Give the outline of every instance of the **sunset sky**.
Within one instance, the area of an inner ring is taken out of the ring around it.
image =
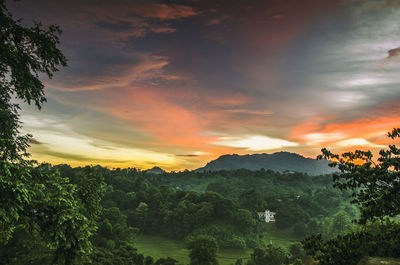
[[[157,165],[167,170],[196,169],[223,154],[271,153],[284,150],[315,158],[320,152],[321,147],[327,147],[336,153],[357,148],[378,150],[388,144],[386,133],[394,127],[400,127],[400,1],[336,0],[268,0],[261,1],[199,0],[163,1],[137,0],[24,0],[18,2],[8,1],[8,5],[14,16],[23,18],[26,26],[33,20],[42,21],[44,25],[57,24],[63,29],[60,47],[68,59],[68,67],[61,69],[52,80],[44,79],[47,101],[40,112],[32,106],[22,105],[23,131],[35,136],[30,151],[35,159],[52,163],[65,163],[75,166],[95,164],[111,167],[134,167],[145,169]]]

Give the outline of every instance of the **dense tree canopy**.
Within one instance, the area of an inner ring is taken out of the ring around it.
[[[217,257],[218,245],[214,238],[206,235],[201,235],[192,239],[189,243],[188,247],[191,251],[189,255],[190,259],[190,265],[218,265],[216,258]]]
[[[262,265],[266,264],[273,265],[280,265],[289,264],[289,261],[288,256],[284,249],[270,245],[267,248],[263,249],[258,249],[260,248],[255,249],[252,255],[250,261],[246,264],[249,265]]]

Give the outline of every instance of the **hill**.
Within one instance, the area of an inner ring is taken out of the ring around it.
[[[152,168],[144,171],[147,173],[157,174],[161,174],[165,173],[165,171],[159,167],[156,166]]]
[[[242,168],[252,170],[259,170],[263,168],[266,170],[271,170],[279,172],[294,171],[308,174],[309,175],[320,175],[333,173],[337,170],[328,166],[329,162],[330,161],[307,158],[295,153],[285,152],[275,152],[277,153],[269,154],[264,153],[262,154],[240,155],[235,154],[229,155],[224,155],[208,163],[203,167],[195,170],[198,172],[225,170],[234,170]]]

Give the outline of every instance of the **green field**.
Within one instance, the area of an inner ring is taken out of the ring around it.
[[[135,239],[135,245],[140,253],[144,254],[146,256],[151,256],[156,259],[170,257],[186,264],[189,264],[189,252],[186,248],[185,243],[181,241],[167,239],[163,237],[144,235],[137,235]],[[285,231],[277,230],[273,224],[266,224],[263,235],[266,243],[271,243],[286,248],[296,240],[290,238],[290,231]],[[237,259],[242,258],[247,261],[253,251],[252,249],[246,249],[242,250],[238,249],[220,249],[218,255],[218,260],[220,265],[227,265],[234,264]]]
[[[263,238],[266,244],[272,243],[274,245],[279,246],[283,248],[288,249],[290,245],[291,244],[297,241],[297,242],[302,240],[300,238],[296,239],[293,234],[292,228],[283,230],[277,229],[274,223],[270,223],[268,224],[264,224],[263,233]]]
[[[155,259],[169,257],[173,258],[188,265],[189,261],[189,251],[185,247],[184,242],[180,241],[170,240],[162,237],[143,235],[138,235],[135,240],[135,245],[140,253],[151,256]],[[250,249],[242,250],[224,249],[220,249],[218,256],[218,260],[220,265],[229,265],[235,263],[236,259],[243,258],[248,258],[253,251]]]

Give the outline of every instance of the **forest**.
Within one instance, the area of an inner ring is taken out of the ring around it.
[[[92,208],[101,207],[101,212],[97,221],[97,230],[90,239],[93,248],[92,261],[98,264],[130,264],[133,253],[140,253],[140,249],[135,250],[135,234],[155,235],[187,242],[189,248],[191,242],[202,236],[207,236],[213,240],[219,248],[250,249],[258,248],[264,249],[269,245],[267,227],[273,226],[279,231],[286,231],[290,240],[299,241],[308,235],[322,233],[327,239],[351,230],[353,226],[351,220],[358,216],[357,208],[349,204],[350,196],[347,192],[332,189],[330,176],[309,176],[298,173],[279,173],[263,170],[257,171],[241,170],[198,173],[188,171],[158,174],[149,173],[135,169],[109,169],[98,166],[81,168],[73,168],[67,165],[52,166],[47,164],[43,164],[31,170],[39,170],[46,175],[58,176],[79,189],[86,187],[80,196],[89,196],[82,201],[99,201],[99,205],[91,204]],[[34,240],[22,227],[18,227],[16,233],[19,237],[13,237],[1,251],[2,260],[16,260],[10,254],[12,249],[22,251],[27,259],[18,265],[33,262],[32,257],[42,263],[51,260],[51,249],[48,249],[41,239]],[[306,256],[299,246],[294,244],[281,249],[288,261]],[[266,209],[276,212],[276,222],[267,224],[259,219],[257,213]],[[94,193],[103,197],[90,198]]]

